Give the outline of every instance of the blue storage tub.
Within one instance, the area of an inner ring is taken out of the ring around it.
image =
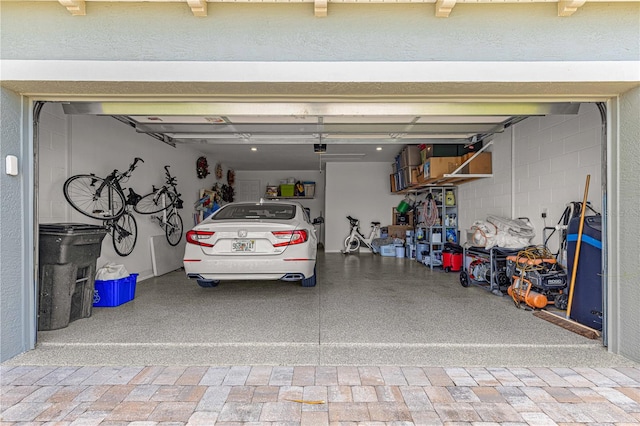
[[[138,274],[130,274],[129,277],[113,280],[95,280],[95,286],[93,303],[93,307],[113,307],[118,306],[133,300],[135,296],[136,282]]]

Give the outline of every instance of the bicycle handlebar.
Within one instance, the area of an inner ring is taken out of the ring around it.
[[[133,163],[130,165],[129,170],[129,171],[133,171],[135,169],[138,162],[144,162],[144,160],[143,159],[139,157],[135,157]]]
[[[177,179],[176,177],[172,177],[169,171],[169,165],[166,165],[164,166],[166,178],[166,183],[174,187],[177,185]]]

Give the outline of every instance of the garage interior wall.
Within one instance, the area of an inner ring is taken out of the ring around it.
[[[350,231],[350,226],[346,216],[351,216],[360,220],[360,229],[365,236],[369,235],[371,221],[381,222],[381,226],[391,225],[392,211],[405,196],[390,193],[389,176],[392,172],[392,165],[388,163],[364,163],[352,162],[338,163],[327,163],[326,171],[325,204],[326,209],[325,226],[325,252],[338,252],[344,249],[344,241]],[[362,252],[369,252],[365,247]]]
[[[474,221],[486,219],[487,215],[496,215],[506,217],[524,217],[529,218],[536,232],[533,244],[543,244],[543,227],[556,225],[569,202],[582,202],[586,177],[590,175],[588,200],[595,211],[602,213],[601,158],[603,142],[601,132],[602,120],[596,104],[582,103],[578,115],[558,115],[542,117],[531,117],[494,136],[490,149],[492,153],[493,178],[485,178],[459,185],[460,225],[464,241],[464,230],[470,228]],[[549,248],[555,252],[558,247],[557,233],[549,239]],[[547,212],[547,219],[543,220],[541,215],[544,208]]]
[[[104,178],[114,169],[125,171],[136,156],[142,158],[145,163],[139,163],[128,182],[121,184],[125,188],[133,188],[136,193],[143,195],[151,192],[153,185],[160,188],[165,182],[164,166],[169,164],[171,175],[177,177],[178,188],[184,202],[184,209],[179,211],[184,223],[185,232],[193,226],[193,206],[198,199],[200,187],[210,189],[216,181],[213,172],[214,164],[208,170],[213,173],[202,179],[197,179],[196,160],[202,154],[190,146],[179,145],[175,148],[144,134],[137,133],[130,127],[110,117],[100,116],[75,116],[65,115],[60,104],[46,103],[41,114],[39,162],[39,219],[41,223],[73,222],[101,225],[101,221],[94,220],[75,211],[65,200],[62,189],[66,178],[76,174],[93,173]],[[115,254],[110,234],[104,238],[100,257],[97,263],[98,268],[107,263],[123,264],[129,273],[138,273],[140,281],[153,275],[150,244],[150,237],[157,235],[164,236],[164,232],[157,222],[151,220],[150,216],[134,213],[138,226],[138,239],[134,250],[127,258]]]

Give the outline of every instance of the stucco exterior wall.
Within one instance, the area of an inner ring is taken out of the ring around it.
[[[2,121],[0,128],[0,156],[2,160],[2,172],[0,176],[0,222],[1,226],[0,239],[0,360],[5,360],[28,349],[28,337],[32,331],[27,307],[31,294],[29,285],[33,284],[26,274],[25,268],[28,264],[30,242],[26,239],[29,231],[25,228],[26,220],[30,215],[25,205],[25,186],[30,184],[28,168],[30,160],[25,158],[24,154],[26,150],[23,144],[21,109],[21,96],[5,89],[0,89],[0,114]],[[16,155],[19,161],[19,174],[15,176],[6,175],[4,158],[8,155]]]
[[[640,56],[640,3],[587,3],[570,18],[558,18],[556,4],[499,4],[457,5],[449,18],[435,18],[433,4],[368,5],[330,4],[328,18],[315,18],[312,4],[209,4],[209,17],[195,18],[185,3],[87,3],[87,17],[73,17],[57,2],[0,2],[0,58],[4,60],[94,60],[87,72],[98,81],[105,76],[99,73],[100,61],[138,61],[149,63],[160,61],[405,61],[409,69],[412,61],[466,61],[472,69],[475,61],[637,61]],[[620,319],[614,350],[640,362],[640,314],[638,310],[637,266],[640,261],[638,243],[638,157],[640,89],[635,89],[621,97],[619,162],[614,173],[619,185],[614,214],[619,215],[619,232],[610,237],[617,243],[611,253],[619,267],[615,279],[620,281],[615,313]],[[27,307],[32,303],[33,293],[30,266],[31,230],[27,229],[32,211],[29,200],[33,185],[31,173],[10,178],[3,173],[0,178],[3,202],[0,206],[1,233],[0,306],[2,312],[0,362],[26,350],[33,332]],[[13,149],[24,167],[31,143],[30,136],[24,134],[20,96],[3,88],[1,94],[1,116],[2,158]],[[93,81],[72,82],[75,92],[92,96],[110,94],[96,89]],[[195,93],[195,80],[166,85],[166,89],[182,95]],[[303,96],[307,93],[284,81],[281,95]],[[45,80],[46,93],[67,93],[68,88]],[[389,95],[415,96],[409,81]],[[321,89],[327,97],[335,94],[337,85],[329,77]],[[262,95],[241,82],[232,88],[246,95]],[[553,94],[544,81],[535,86],[536,94]],[[142,82],[159,80],[151,73],[137,76]],[[493,93],[485,85],[474,92],[483,95]],[[441,88],[433,86],[431,94],[445,96]],[[373,81],[366,89],[374,91],[381,85]],[[330,76],[333,70],[328,68],[322,71]],[[144,90],[130,94],[145,96]],[[507,80],[506,86],[518,80]],[[344,216],[335,220],[344,223]]]
[[[640,302],[640,245],[637,240],[640,235],[640,143],[640,87],[624,94],[620,99],[620,116],[617,182],[619,189],[618,197],[615,197],[611,207],[612,215],[616,216],[619,232],[614,238],[619,238],[614,241],[618,248],[617,257],[613,262],[616,266],[611,271],[611,281],[619,283],[614,306],[619,306],[619,310],[612,312],[618,322],[618,329],[614,339],[615,348],[621,354],[640,363],[640,310],[638,306]]]
[[[238,61],[519,61],[637,60],[640,55],[640,45],[637,38],[640,31],[640,3],[587,3],[569,18],[557,17],[557,3],[521,4],[457,4],[448,19],[434,17],[434,4],[330,4],[327,18],[315,18],[311,4],[269,4],[209,3],[207,17],[195,18],[185,3],[87,3],[87,15],[73,17],[58,2],[2,2],[2,27],[1,54],[3,59],[33,59]],[[26,22],[39,31],[24,31]]]

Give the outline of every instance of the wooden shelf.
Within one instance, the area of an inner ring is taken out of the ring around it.
[[[493,177],[493,174],[486,174],[478,175],[480,174],[469,175],[460,174],[456,175],[444,175],[437,178],[433,178],[421,183],[412,184],[401,190],[393,193],[403,194],[422,191],[421,190],[431,187],[448,186],[454,186],[469,182],[483,178],[489,178]]]

